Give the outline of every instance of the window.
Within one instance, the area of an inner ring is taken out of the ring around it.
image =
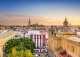
[[[53,32],[52,30],[52,34],[53,36]]]
[[[52,42],[54,41],[51,40],[51,44],[54,44]]]
[[[74,52],[74,47],[72,45],[72,52]]]

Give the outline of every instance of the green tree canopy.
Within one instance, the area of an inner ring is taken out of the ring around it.
[[[25,50],[29,49],[27,50],[31,50],[32,53],[35,47],[35,44],[34,43],[31,39],[27,38],[23,37],[25,38],[17,38],[11,39],[7,42],[6,42],[5,46],[5,50],[4,50],[6,54],[10,53],[13,47],[15,47],[17,51]]]
[[[34,55],[30,52],[32,51],[28,50],[23,51],[25,50],[17,51],[15,47],[13,48],[12,49],[11,53],[7,54],[7,57],[34,57]]]

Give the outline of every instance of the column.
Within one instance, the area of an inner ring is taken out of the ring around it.
[[[4,46],[0,45],[0,57],[3,57],[3,47]]]
[[[38,36],[38,46],[40,49],[40,36]]]
[[[37,34],[36,36],[36,49],[37,47]]]
[[[36,35],[34,35],[34,36],[35,46],[36,44]]]
[[[41,36],[41,47],[43,47],[43,36]]]

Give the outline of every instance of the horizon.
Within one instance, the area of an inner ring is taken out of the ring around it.
[[[0,24],[2,24],[6,25],[4,24],[9,25],[27,25],[28,23],[29,17],[30,19],[32,24],[34,24],[38,22],[39,24],[50,25],[63,25],[64,19],[65,21],[65,15],[67,19],[67,21],[70,23],[68,24],[75,25],[80,25],[80,15],[79,17],[80,13],[80,6],[79,8],[80,3],[79,3],[80,1],[78,0],[73,0],[75,1],[69,0],[64,0],[66,1],[62,0],[0,0],[0,9],[1,7],[0,12]]]

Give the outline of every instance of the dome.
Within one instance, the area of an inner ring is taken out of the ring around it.
[[[66,18],[65,19],[64,23],[63,21],[63,26],[66,27],[68,26],[68,22]]]
[[[67,20],[65,18],[64,24],[68,24]]]

